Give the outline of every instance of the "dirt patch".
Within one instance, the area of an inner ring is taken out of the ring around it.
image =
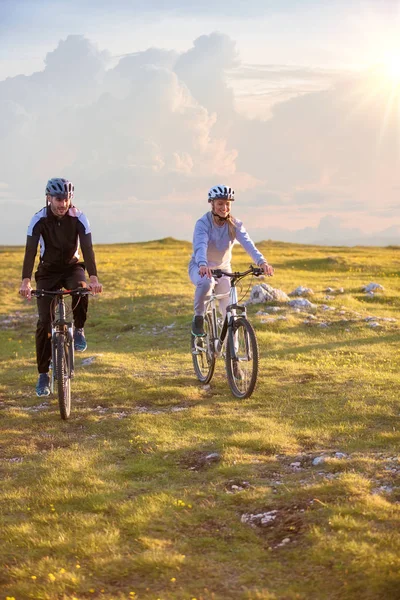
[[[182,468],[191,470],[196,471],[207,468],[221,461],[221,456],[218,452],[204,451],[192,451],[184,454],[179,460],[179,464]]]

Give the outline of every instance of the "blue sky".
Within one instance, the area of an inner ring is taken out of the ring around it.
[[[23,243],[28,220],[43,205],[43,189],[48,176],[64,176],[73,180],[77,188],[76,204],[89,215],[97,242],[137,241],[170,235],[190,240],[195,220],[207,210],[206,191],[213,184],[223,182],[236,188],[235,212],[256,240],[269,238],[322,243],[394,243],[400,232],[400,212],[398,206],[400,143],[399,103],[400,47],[398,39],[399,1],[267,1],[217,0],[160,2],[116,0],[112,3],[95,0],[44,1],[2,0],[0,9],[0,207],[4,216],[11,201],[19,207],[17,218],[6,215],[0,225],[1,243]]]

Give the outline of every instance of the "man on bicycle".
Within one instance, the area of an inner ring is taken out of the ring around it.
[[[31,278],[39,243],[40,245],[40,261],[35,275],[36,289],[56,290],[62,287],[69,289],[86,286],[85,267],[89,275],[89,287],[94,294],[102,292],[102,285],[98,282],[96,265],[92,242],[90,225],[85,215],[71,203],[74,196],[74,185],[68,180],[61,178],[52,178],[47,183],[45,192],[47,205],[34,215],[29,225],[22,274],[22,281],[19,292],[24,297],[31,299]],[[38,317],[36,333],[36,354],[39,376],[36,388],[37,396],[48,396],[50,392],[49,369],[51,357],[51,296],[37,297]],[[83,296],[73,301],[74,333],[74,349],[83,353],[87,347],[84,330],[88,306],[88,296]],[[81,248],[84,262],[79,261]]]

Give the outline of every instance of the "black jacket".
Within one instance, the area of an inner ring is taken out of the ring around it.
[[[80,260],[80,249],[82,250],[84,263],[89,275],[97,275],[96,263],[92,243],[90,225],[85,215],[77,207],[71,206],[65,216],[60,219],[53,214],[49,206],[42,209],[34,215],[29,225],[22,274],[22,278],[31,278],[38,246],[40,243],[40,258],[39,269],[54,272],[61,272],[73,264],[83,264]]]

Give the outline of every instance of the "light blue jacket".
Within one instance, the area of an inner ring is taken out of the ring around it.
[[[196,222],[193,239],[193,253],[190,265],[196,264],[198,268],[203,265],[213,268],[227,269],[230,265],[232,254],[232,248],[236,240],[243,247],[257,265],[267,261],[264,257],[257,249],[244,227],[242,222],[235,218],[235,239],[231,240],[229,234],[228,222],[221,227],[215,225],[211,211],[208,212]]]

